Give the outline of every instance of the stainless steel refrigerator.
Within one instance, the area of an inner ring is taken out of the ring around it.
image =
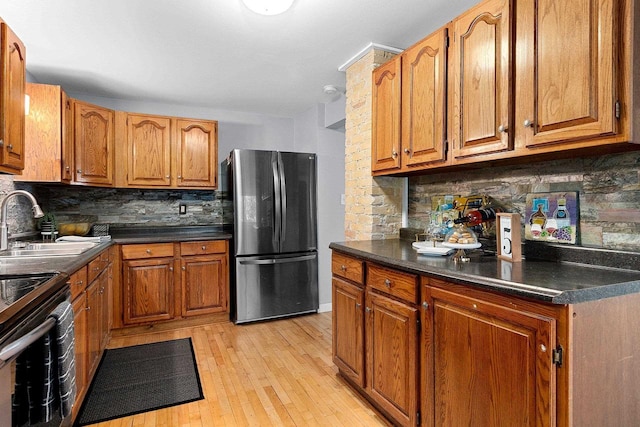
[[[316,154],[234,149],[223,163],[227,181],[223,186],[227,198],[232,201],[234,257],[231,290],[231,313],[234,323],[240,323],[269,319],[318,311],[318,262],[317,257]]]

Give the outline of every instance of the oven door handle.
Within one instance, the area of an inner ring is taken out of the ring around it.
[[[0,369],[23,351],[30,345],[35,342],[51,330],[56,323],[56,319],[52,317],[48,317],[42,324],[20,338],[4,347],[0,352]]]

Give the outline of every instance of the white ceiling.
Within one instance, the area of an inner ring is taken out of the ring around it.
[[[474,4],[477,0],[295,0],[292,9],[280,15],[267,17],[258,15],[246,9],[240,0],[1,0],[0,15],[18,35],[27,47],[27,69],[40,83],[59,84],[69,92],[112,98],[201,106],[217,109],[258,113],[289,117],[327,100],[321,89],[328,84],[345,87],[345,74],[337,69],[372,42],[404,49],[428,34]]]

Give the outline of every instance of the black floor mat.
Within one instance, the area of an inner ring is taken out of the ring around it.
[[[190,337],[177,340],[106,350],[75,424],[81,426],[203,399],[203,394]]]

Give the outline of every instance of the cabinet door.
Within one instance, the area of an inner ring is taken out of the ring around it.
[[[173,303],[174,298],[173,289],[173,258],[159,258],[155,259],[128,260],[123,263],[124,297],[124,324],[131,324],[145,323],[162,320],[168,320],[174,318]]]
[[[401,57],[395,57],[373,71],[372,120],[372,172],[392,171],[400,168],[401,114]]]
[[[102,316],[102,303],[100,291],[100,285],[98,279],[88,286],[87,291],[87,331],[88,335],[87,344],[87,370],[88,380],[92,377],[98,365],[100,358],[102,342],[101,326]]]
[[[26,83],[26,93],[29,97],[29,111],[25,118],[25,124],[24,169],[21,175],[15,177],[14,181],[61,182],[61,149],[62,145],[61,116],[62,107],[61,88],[53,85]]]
[[[362,288],[335,277],[332,281],[333,285],[332,300],[333,310],[332,317],[333,337],[333,360],[343,375],[347,377],[359,387],[364,388],[365,384],[364,357],[364,292]]]
[[[429,393],[423,398],[428,405],[424,415],[434,417],[436,426],[484,425],[491,426],[511,425],[524,426],[554,426],[556,417],[555,390],[556,379],[555,371],[552,367],[552,350],[555,346],[556,326],[555,319],[522,310],[515,304],[506,307],[438,288],[425,287],[429,313],[424,317],[423,340],[426,344],[424,353],[425,367],[425,384],[433,383],[433,396]],[[433,414],[426,413],[430,408]]]
[[[177,163],[177,187],[199,187],[216,188],[217,184],[217,123],[211,121],[177,120],[177,135],[176,139]]]
[[[227,291],[227,255],[208,255],[182,258],[181,274],[182,296],[182,316],[189,316],[227,311],[228,306]]]
[[[447,56],[447,28],[435,33],[403,53],[402,58],[402,151],[401,155],[403,168],[432,163],[442,163],[446,157],[446,88]]]
[[[381,295],[368,290],[366,298],[366,367],[366,389],[369,396],[402,426],[417,426],[419,408],[418,391],[418,313],[416,308]]]
[[[74,340],[76,379],[76,389],[77,387],[76,400],[73,409],[74,414],[78,412],[83,398],[87,390],[88,383],[87,376],[87,346],[89,337],[87,331],[87,306],[86,293],[83,291],[78,297],[74,299],[72,305],[74,312]]]
[[[0,23],[0,76],[1,80],[0,85],[0,166],[12,171],[18,171],[24,169],[25,102],[26,68],[26,49],[20,40],[5,23]]]
[[[108,343],[110,330],[110,320],[111,312],[109,303],[111,294],[110,289],[110,274],[108,269],[101,273],[98,279],[99,292],[100,316],[99,334],[100,338],[100,350],[102,351]]]
[[[518,138],[524,138],[526,147],[538,147],[554,143],[571,142],[615,133],[617,126],[615,114],[619,73],[616,69],[617,63],[618,11],[615,0],[568,0],[564,1],[544,0],[518,1],[518,82],[516,126],[518,130]]]
[[[113,158],[114,136],[114,111],[104,108],[74,100],[74,139],[76,175],[74,180],[78,183],[102,185],[113,185]]]
[[[127,181],[128,185],[161,186],[169,186],[171,182],[171,119],[167,117],[158,117],[143,115],[127,114],[127,162],[128,166]]]
[[[452,145],[454,156],[458,159],[509,150],[513,148],[513,138],[510,132],[512,69],[510,0],[489,0],[481,3],[456,19],[454,23],[454,32],[451,42],[452,56],[451,60],[452,126]]]

